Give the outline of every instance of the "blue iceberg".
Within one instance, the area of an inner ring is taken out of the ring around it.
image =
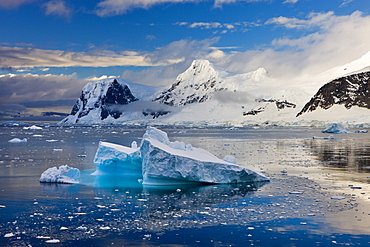
[[[269,181],[269,178],[257,172],[242,167],[236,164],[236,159],[229,155],[224,159],[220,159],[203,149],[193,147],[192,145],[177,141],[171,142],[166,133],[156,128],[148,126],[144,135],[139,149],[133,144],[131,148],[105,142],[101,142],[95,156],[94,162],[97,168],[95,174],[105,174],[113,172],[141,171],[143,184],[156,185],[163,185],[183,183],[199,183],[222,184],[247,183]]]

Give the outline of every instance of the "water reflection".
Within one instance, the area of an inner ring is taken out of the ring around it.
[[[323,165],[329,168],[337,168],[343,170],[347,170],[362,173],[370,173],[370,140],[366,139],[348,139],[344,140],[338,140],[334,141],[322,140],[312,140],[305,142],[310,148],[314,157],[316,157],[318,161],[322,162]]]

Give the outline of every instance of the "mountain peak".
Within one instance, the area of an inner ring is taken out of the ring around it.
[[[219,90],[219,84],[223,81],[219,74],[219,70],[216,70],[212,64],[207,60],[194,60],[188,69],[177,77],[173,84],[166,90],[157,95],[157,97],[153,100],[161,103],[176,106],[181,106],[186,105],[192,103],[200,103],[206,101],[211,97],[210,93]]]

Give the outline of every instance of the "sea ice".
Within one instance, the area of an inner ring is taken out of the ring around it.
[[[45,171],[42,174],[39,181],[41,182],[48,183],[79,183],[80,174],[80,170],[76,168],[69,167],[68,165],[63,165],[59,167],[59,169],[56,167],[49,168]]]
[[[114,172],[118,170],[124,171],[129,170],[138,170],[142,172],[143,184],[167,184],[195,182],[199,183],[239,183],[269,181],[267,177],[257,172],[238,166],[234,157],[228,155],[223,160],[218,158],[204,149],[192,147],[192,145],[181,142],[171,142],[168,137],[167,133],[153,127],[149,126],[144,135],[140,147],[136,149],[105,142],[101,142],[95,156],[94,162],[97,168],[95,174]],[[134,143],[131,147],[137,147]]]
[[[331,124],[327,127],[327,128],[322,131],[322,133],[329,133],[340,134],[351,133],[351,131],[347,128],[345,128],[342,124],[338,123],[333,123]]]
[[[27,139],[26,138],[22,139],[18,138],[14,138],[10,140],[7,142],[12,143],[26,143],[27,141]]]

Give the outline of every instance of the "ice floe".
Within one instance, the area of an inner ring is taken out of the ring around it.
[[[76,168],[69,167],[68,165],[63,165],[59,167],[60,168],[54,167],[50,168],[43,172],[41,176],[39,181],[45,183],[71,183],[71,184],[75,183],[79,183],[80,174],[80,170]]]
[[[255,182],[268,181],[269,179],[260,173],[244,168],[236,164],[236,159],[228,155],[223,160],[218,158],[204,149],[194,147],[190,144],[186,144],[178,141],[172,142],[168,138],[167,133],[156,128],[148,126],[144,135],[140,147],[136,148],[136,144],[132,143],[131,148],[106,142],[100,142],[94,161],[96,168],[94,175],[103,174],[120,171],[141,171],[143,184],[165,185],[170,184],[195,182],[198,183],[219,183],[223,184],[232,183],[250,183]]]

